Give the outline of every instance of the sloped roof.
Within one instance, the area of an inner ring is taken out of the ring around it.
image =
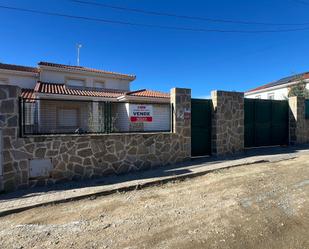
[[[140,89],[142,90],[133,91],[126,93],[126,95],[142,97],[160,98],[170,98],[170,95],[167,93],[165,93],[158,91],[149,90],[145,89]]]
[[[34,67],[23,66],[19,65],[10,64],[0,63],[0,69],[10,70],[19,71],[27,72],[38,73],[38,69]]]
[[[116,98],[126,93],[124,92],[126,91],[111,89],[103,89],[87,88],[73,87],[69,87],[64,84],[52,83],[43,82],[39,81],[36,85],[33,91],[39,93],[52,94],[73,95],[80,96],[99,97]]]
[[[136,91],[127,92],[127,91],[112,89],[85,88],[77,87],[70,87],[64,84],[44,82],[38,81],[34,89],[22,89],[21,97],[26,99],[30,99],[35,97],[35,93],[52,94],[68,95],[81,96],[94,97],[113,98],[117,98],[126,95],[137,97],[160,98],[169,98],[169,94],[157,91],[148,90],[144,89]]]
[[[58,68],[66,69],[78,71],[90,72],[97,73],[108,74],[117,76],[125,78],[130,80],[134,80],[136,77],[137,76],[133,75],[119,73],[108,71],[96,69],[86,67],[78,66],[74,66],[62,64],[47,62],[39,62],[38,65],[41,66],[55,67]]]
[[[302,79],[309,79],[309,72],[304,72],[304,73],[292,75],[292,76],[282,78],[282,79],[269,83],[266,84],[247,91],[245,92],[247,93],[256,91],[266,89],[272,87],[281,85],[289,83]]]

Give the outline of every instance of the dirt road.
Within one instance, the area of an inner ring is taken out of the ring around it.
[[[0,218],[0,248],[151,248],[239,248],[243,249],[252,248],[309,249],[309,156],[303,156],[296,159],[281,162],[250,165],[220,171],[202,177],[126,193],[120,193],[101,198],[33,209],[21,213]]]

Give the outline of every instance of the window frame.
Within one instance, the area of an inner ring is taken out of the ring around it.
[[[75,87],[86,87],[86,79],[74,77],[65,77],[65,84],[66,86]],[[83,85],[82,86],[72,85],[69,84],[69,81],[75,81],[73,80],[78,81],[82,81],[83,83]]]
[[[93,88],[101,89],[105,89],[106,88],[105,85],[106,87],[106,82],[102,80],[103,81],[96,80],[94,81],[93,82]],[[97,84],[102,84],[103,86],[104,87],[99,87],[95,85]]]
[[[274,100],[275,98],[275,93],[273,92],[267,94],[267,99],[270,100]]]

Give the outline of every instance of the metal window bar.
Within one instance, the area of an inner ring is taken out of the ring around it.
[[[138,103],[118,102],[79,100],[45,99],[30,99],[20,98],[20,126],[21,136],[34,135],[65,134],[96,134],[119,133],[142,132],[168,132],[172,131],[172,106],[168,103]],[[134,106],[142,106],[146,106],[152,110],[152,117],[151,121],[130,120],[130,109]]]

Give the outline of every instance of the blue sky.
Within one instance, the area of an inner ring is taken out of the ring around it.
[[[236,30],[270,30],[300,28],[308,28],[304,31],[284,33],[213,33],[167,30],[156,28],[137,27],[69,19],[0,9],[0,62],[35,66],[38,61],[47,61],[74,65],[76,61],[76,43],[80,42],[83,46],[81,50],[81,65],[119,72],[135,74],[137,78],[132,85],[133,89],[146,88],[167,91],[173,87],[192,87],[193,97],[206,97],[213,89],[242,91],[293,74],[309,70],[309,1],[287,0],[261,0],[257,1],[239,0],[186,1],[166,0],[91,0],[97,2],[147,10],[194,16],[273,23],[308,23],[301,26],[275,26],[216,23],[194,20],[187,20],[171,17],[146,15],[74,3],[68,0],[55,1],[47,0],[1,0],[0,5],[27,8],[44,11],[149,24],[211,29]]]

